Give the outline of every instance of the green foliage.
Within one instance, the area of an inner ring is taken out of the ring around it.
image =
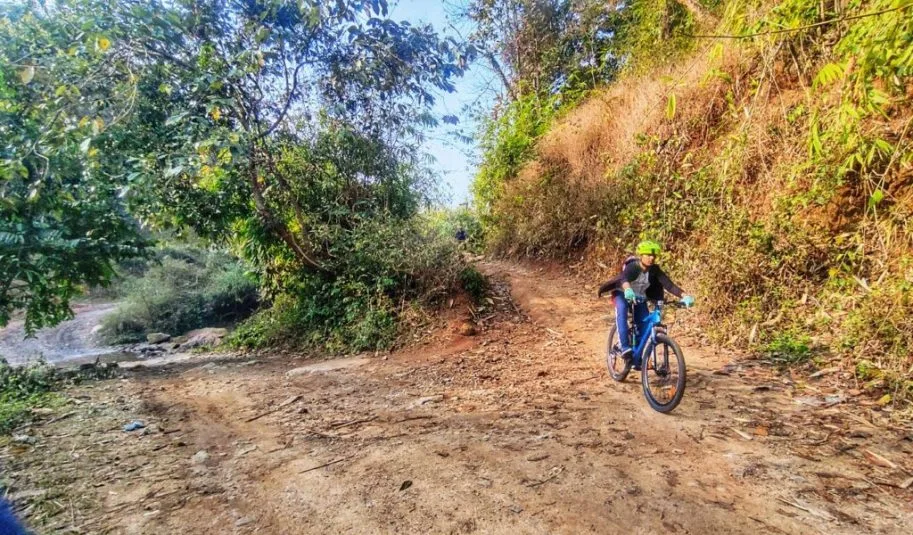
[[[443,239],[456,239],[457,232],[461,229],[465,232],[466,236],[463,247],[471,252],[480,253],[484,248],[484,230],[477,214],[474,209],[466,207],[447,208],[430,211],[425,215],[427,222]]]
[[[908,140],[901,134],[898,147],[874,126],[875,122],[889,120],[892,115],[910,104],[906,81],[913,73],[913,22],[910,5],[892,0],[852,1],[840,11],[813,0],[789,0],[780,3],[755,27],[754,31],[797,27],[814,24],[822,20],[839,20],[841,16],[883,12],[879,15],[856,18],[844,26],[839,22],[789,34],[781,39],[784,44],[804,54],[830,55],[830,61],[819,66],[812,80],[812,86],[819,91],[838,86],[840,96],[838,102],[825,98],[816,100],[816,111],[811,115],[808,144],[811,163],[829,168],[819,187],[832,191],[847,184],[858,185],[865,193],[867,210],[876,215],[885,211],[881,204],[885,197],[885,176],[913,161]]]
[[[624,58],[624,67],[637,72],[662,65],[681,57],[683,52],[690,50],[694,45],[694,40],[686,35],[693,32],[695,25],[692,13],[681,3],[676,0],[633,0],[618,11],[619,20],[616,24],[615,53]]]
[[[492,244],[510,243],[512,211],[536,213],[546,207],[530,203],[524,191],[513,195],[507,193],[507,185],[515,180],[521,167],[534,157],[536,141],[547,131],[563,110],[570,109],[585,97],[588,91],[613,80],[621,69],[639,70],[665,63],[679,57],[692,46],[692,42],[680,34],[692,30],[693,24],[691,13],[676,1],[633,1],[617,10],[603,2],[596,3],[552,2],[550,9],[565,13],[573,22],[545,28],[536,20],[539,2],[533,1],[519,7],[522,24],[514,32],[519,43],[526,39],[533,43],[523,49],[530,53],[544,54],[542,40],[531,37],[545,33],[562,43],[562,39],[575,40],[584,26],[588,35],[601,36],[598,45],[581,44],[598,59],[581,60],[558,54],[553,58],[563,67],[552,69],[546,78],[550,85],[541,83],[539,71],[524,75],[523,69],[515,69],[516,85],[521,88],[529,86],[538,89],[517,94],[505,105],[497,107],[483,126],[479,141],[482,157],[472,188],[485,230]],[[575,191],[561,191],[570,204],[547,215],[576,219],[574,212],[582,203]],[[585,242],[581,228],[561,236],[559,248]],[[539,190],[561,185],[546,178],[542,184],[526,185],[534,198]],[[667,103],[667,113],[671,119],[676,113],[676,97],[671,95]],[[492,17],[499,3],[479,2],[493,11],[484,12],[485,16]],[[509,50],[504,53],[515,63],[517,53]],[[598,75],[586,74],[591,67],[599,71]],[[510,46],[512,34],[505,37],[505,46]],[[539,219],[547,222],[550,218],[543,215]],[[575,83],[574,79],[582,79],[583,83]]]
[[[488,281],[485,276],[472,266],[468,266],[460,272],[460,282],[464,290],[472,299],[475,303],[479,303],[484,298],[488,291],[489,287]]]
[[[577,98],[597,85],[608,82],[615,77],[620,59],[614,48],[614,35],[620,18],[614,5],[600,0],[472,0],[466,8],[466,15],[473,23],[475,30],[469,39],[504,77],[511,100],[518,100],[533,95],[540,97],[561,96],[563,103]]]
[[[857,362],[855,368],[855,373],[858,378],[863,381],[869,381],[880,377],[882,373],[877,365],[868,360],[863,359]]]
[[[542,100],[533,94],[508,105],[500,115],[496,115],[485,124],[479,144],[482,155],[482,161],[472,186],[476,205],[480,207],[480,215],[484,226],[498,227],[493,218],[497,218],[497,213],[492,211],[492,207],[501,197],[506,183],[515,177],[522,166],[533,157],[535,142],[548,128],[557,112],[554,101]]]
[[[4,12],[0,20],[0,110],[6,143],[0,154],[0,324],[6,323],[12,310],[25,307],[28,330],[53,323],[69,315],[68,301],[82,285],[107,284],[114,272],[112,264],[143,252],[128,212],[150,227],[193,228],[200,236],[220,242],[242,241],[241,249],[263,272],[280,265],[282,273],[333,278],[347,264],[333,255],[336,244],[376,218],[409,218],[420,208],[429,186],[417,152],[423,126],[436,122],[428,111],[436,90],[453,91],[452,78],[461,74],[470,58],[457,42],[440,38],[430,26],[414,26],[387,19],[387,1],[340,0],[336,2],[263,0],[239,2],[69,0],[55,3],[28,2]],[[192,302],[187,318],[199,315],[200,303]]]
[[[811,356],[811,339],[806,335],[792,331],[787,331],[779,334],[764,347],[764,353],[775,360],[788,364],[800,364],[809,360]]]
[[[903,377],[908,374],[910,364],[909,357],[913,351],[913,319],[910,314],[913,304],[913,270],[913,257],[909,253],[892,260],[896,275],[877,285],[847,305],[847,315],[841,325],[841,333],[844,345],[855,350],[857,357],[874,361],[879,368]],[[832,290],[834,299],[838,299],[847,292],[836,286]],[[853,280],[851,288],[858,288],[857,283]]]
[[[162,251],[160,260],[153,262],[141,278],[127,280],[124,284],[125,302],[103,320],[102,336],[111,343],[125,343],[145,340],[145,335],[151,332],[164,332],[175,336],[193,329],[241,320],[253,312],[259,302],[256,282],[246,273],[243,265],[235,259],[223,253],[173,249]]]
[[[392,218],[376,218],[357,227],[333,242],[333,254],[336,259],[334,273],[284,274],[287,267],[281,260],[267,266],[262,276],[268,277],[273,306],[260,312],[243,324],[232,334],[231,343],[238,347],[251,348],[278,345],[323,349],[333,353],[391,348],[397,340],[407,300],[431,305],[456,289],[463,264],[457,253],[455,240],[449,235],[444,235],[426,219],[418,216],[404,220]]]
[[[60,384],[61,378],[54,367],[45,364],[38,364],[25,367],[10,367],[5,360],[0,359],[0,435],[7,434],[17,427],[29,421],[32,409],[42,407],[52,407],[60,404],[60,397],[52,393]]]
[[[110,179],[124,168],[102,157],[98,140],[105,138],[110,125],[122,119],[131,103],[130,71],[122,54],[102,46],[108,41],[98,25],[90,32],[81,31],[79,21],[63,10],[52,20],[35,14],[31,3],[6,8],[0,16],[0,126],[4,145],[0,150],[0,326],[7,324],[12,310],[25,309],[25,327],[28,332],[70,317],[69,301],[86,285],[105,285],[112,279],[114,262],[142,254],[144,243],[125,214],[118,182]]]

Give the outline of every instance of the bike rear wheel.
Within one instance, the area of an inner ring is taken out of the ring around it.
[[[618,336],[617,335],[617,327],[613,325],[609,332],[606,347],[606,363],[610,376],[616,381],[621,382],[625,380],[631,369],[631,360],[627,361],[621,357],[621,350]]]
[[[646,399],[652,408],[658,412],[665,413],[671,412],[682,400],[686,385],[686,369],[683,355],[677,343],[664,334],[656,334],[656,343],[649,354],[644,355],[641,373],[643,391]]]

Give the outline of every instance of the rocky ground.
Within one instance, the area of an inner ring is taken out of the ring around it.
[[[321,361],[286,355],[191,354],[134,367],[120,379],[92,383],[69,391],[70,404],[18,433],[20,440],[0,439],[2,481],[23,516],[38,533],[689,533],[909,533],[913,518],[913,431],[893,421],[885,410],[844,387],[839,368],[807,378],[706,347],[682,311],[671,332],[682,342],[690,370],[684,402],[670,415],[655,414],[646,403],[634,374],[624,383],[613,383],[606,373],[602,354],[608,305],[574,279],[540,268],[486,262],[482,267],[497,281],[491,302],[471,313],[481,332],[470,337],[459,333],[467,307],[455,304],[446,325],[425,334],[423,343],[398,353]],[[147,427],[126,433],[121,426],[138,419]]]

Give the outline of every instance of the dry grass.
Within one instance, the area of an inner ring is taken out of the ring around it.
[[[538,142],[537,149],[540,162],[550,165],[568,165],[568,180],[580,185],[597,183],[616,173],[643,150],[637,139],[643,135],[667,136],[678,125],[701,123],[698,129],[705,137],[710,135],[708,128],[713,119],[721,114],[720,105],[725,94],[725,83],[712,75],[713,69],[736,72],[741,64],[740,53],[734,49],[716,58],[705,49],[699,53],[662,71],[628,77],[597,93],[572,111],[544,137]],[[673,93],[677,102],[674,122],[666,117],[668,101]]]
[[[913,293],[913,168],[896,165],[888,173],[871,167],[864,177],[854,170],[839,180],[835,163],[845,158],[839,153],[810,157],[812,114],[836,109],[844,103],[845,82],[811,90],[814,75],[829,59],[825,51],[799,68],[780,41],[743,48],[704,48],[670,68],[630,76],[597,93],[559,120],[536,144],[536,157],[505,185],[506,193],[493,210],[500,215],[498,241],[504,253],[565,258],[596,278],[611,276],[636,241],[645,235],[661,239],[670,251],[663,261],[680,282],[699,295],[701,321],[717,342],[763,351],[769,342],[812,341],[818,359],[836,358],[837,354],[875,362],[883,380],[874,390],[913,399]],[[891,115],[865,118],[859,129],[908,148],[913,137],[913,108],[892,108]],[[871,192],[878,186],[886,198],[874,211],[869,204]],[[670,94],[676,95],[676,111],[672,120],[666,115]],[[849,150],[832,141],[834,151]]]

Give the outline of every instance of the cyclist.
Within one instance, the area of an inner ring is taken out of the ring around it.
[[[637,256],[629,257],[624,263],[622,273],[600,286],[598,296],[611,292],[613,297],[616,310],[617,329],[623,358],[628,362],[633,356],[635,370],[640,370],[640,361],[633,354],[627,319],[629,308],[633,308],[634,323],[640,333],[649,312],[646,301],[636,302],[635,297],[639,295],[654,301],[663,300],[664,290],[680,298],[685,306],[691,307],[694,303],[694,297],[685,295],[681,288],[671,281],[655,261],[662,247],[655,241],[646,240],[638,244],[636,250]]]

